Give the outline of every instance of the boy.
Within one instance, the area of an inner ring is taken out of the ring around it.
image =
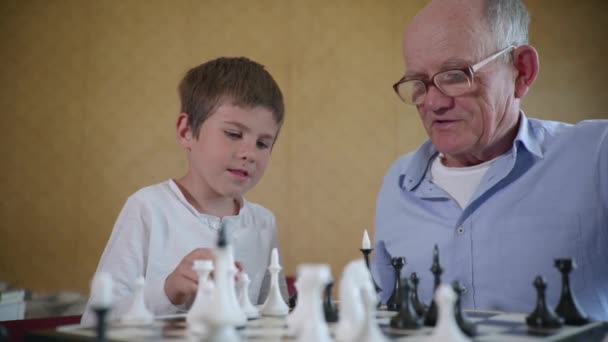
[[[181,109],[176,126],[178,142],[186,152],[189,167],[185,176],[141,189],[128,199],[118,218],[96,272],[110,272],[114,281],[112,319],[118,318],[128,310],[133,300],[133,286],[138,276],[146,277],[145,304],[156,315],[170,314],[189,309],[194,299],[197,287],[197,275],[191,268],[195,259],[213,259],[212,251],[221,221],[228,227],[229,239],[233,242],[236,264],[251,276],[250,295],[255,303],[263,302],[269,283],[266,271],[272,248],[277,247],[277,235],[274,215],[267,209],[244,199],[243,195],[259,181],[264,172],[283,121],[284,105],[281,91],[271,75],[259,64],[243,57],[237,58],[218,58],[187,71],[179,86]],[[89,308],[99,294],[92,292],[81,322],[85,324],[93,323],[95,319]],[[284,298],[287,293],[283,277],[280,281]]]

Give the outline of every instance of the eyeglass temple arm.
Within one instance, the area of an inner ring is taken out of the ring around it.
[[[474,73],[475,72],[496,58],[506,52],[510,50],[515,48],[515,46],[514,45],[510,45],[503,49],[490,56],[471,67]]]

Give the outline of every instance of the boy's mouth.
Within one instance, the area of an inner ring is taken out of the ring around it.
[[[249,172],[245,170],[237,169],[228,169],[229,172],[234,175],[240,178],[248,178],[249,176]]]

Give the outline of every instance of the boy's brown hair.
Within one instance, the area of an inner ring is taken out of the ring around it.
[[[281,127],[284,115],[284,105],[282,93],[278,85],[270,74],[262,65],[244,57],[221,57],[202,64],[189,70],[181,81],[178,90],[181,102],[181,112],[188,114],[188,123],[195,137],[198,137],[201,126],[208,117],[221,105],[226,102],[240,107],[249,108],[261,106],[271,111],[277,124]]]

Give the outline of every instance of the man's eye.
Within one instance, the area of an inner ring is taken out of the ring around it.
[[[426,91],[426,86],[421,82],[416,82],[416,83],[412,85],[411,89],[412,99],[415,99],[425,94],[427,90]]]
[[[235,131],[231,131],[225,130],[224,132],[226,136],[232,139],[238,139],[242,137],[242,134],[239,132]]]
[[[442,82],[449,85],[450,84],[467,83],[468,81],[467,77],[463,72],[457,71],[453,71],[451,72],[447,72],[441,75],[441,82]]]

